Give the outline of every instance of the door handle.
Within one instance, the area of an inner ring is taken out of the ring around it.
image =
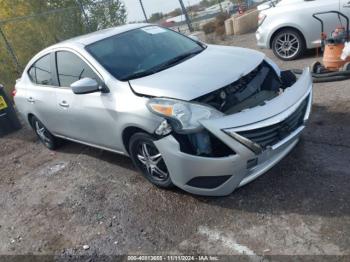
[[[27,101],[30,103],[35,103],[35,99],[34,101],[33,97],[29,97],[28,99],[27,97]]]
[[[68,108],[69,106],[69,104],[64,100],[58,104],[62,107]]]

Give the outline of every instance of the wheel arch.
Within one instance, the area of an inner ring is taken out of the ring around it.
[[[31,113],[29,113],[27,117],[27,120],[29,124],[32,128],[34,128],[32,122],[33,117],[35,117],[35,115]]]
[[[304,35],[302,31],[299,29],[295,27],[291,26],[285,26],[281,27],[274,31],[269,40],[269,46],[270,50],[272,48],[272,44],[275,37],[278,33],[284,30],[293,30],[299,33],[302,38],[302,39],[306,47],[307,45],[306,40]]]
[[[151,134],[144,129],[143,129],[139,127],[133,126],[129,126],[125,128],[122,133],[122,141],[126,152],[129,154],[129,142],[131,137],[136,133],[142,132],[148,134],[152,136],[152,134]]]

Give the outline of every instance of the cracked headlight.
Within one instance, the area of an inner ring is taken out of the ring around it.
[[[168,122],[172,123],[174,129],[179,132],[185,133],[197,131],[197,130],[202,128],[198,121],[218,118],[224,116],[224,114],[211,107],[200,104],[171,99],[155,98],[149,101],[147,105],[150,111],[161,116],[171,120]]]

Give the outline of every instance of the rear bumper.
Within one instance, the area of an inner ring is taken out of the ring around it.
[[[213,120],[203,121],[202,124],[205,128],[233,150],[235,154],[227,157],[213,158],[202,157],[191,155],[181,152],[179,143],[174,137],[170,135],[155,142],[158,149],[161,153],[167,166],[172,180],[175,185],[184,190],[193,194],[213,196],[223,196],[232,193],[235,189],[248,183],[260,176],[280,161],[283,157],[287,155],[297,143],[310,113],[312,101],[312,82],[308,70],[305,70],[303,74],[296,84],[291,87],[286,89],[285,92],[278,97],[268,102],[263,106],[258,107],[219,119]],[[250,148],[245,144],[229,135],[228,132],[238,132],[242,130],[249,130],[269,126],[278,123],[282,121],[295,112],[299,105],[307,99],[308,106],[303,117],[304,123],[282,140],[272,146],[270,146],[258,153]],[[190,186],[189,182],[196,178],[206,178],[215,179],[216,176],[218,179],[227,178],[222,183],[214,187],[198,187]]]

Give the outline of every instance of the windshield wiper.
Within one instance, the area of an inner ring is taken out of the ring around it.
[[[171,59],[163,63],[152,68],[147,70],[137,72],[126,76],[120,79],[120,80],[125,81],[127,81],[143,77],[159,72],[168,68],[184,60],[192,57],[197,54],[198,54],[204,50],[205,49],[202,49],[198,50],[182,54]]]
[[[151,70],[147,70],[141,71],[127,75],[119,79],[122,81],[127,81],[143,77],[153,74],[155,73],[150,69]]]
[[[199,50],[190,52],[182,54],[169,60],[168,61],[153,68],[154,73],[164,70],[186,59],[188,59],[203,51],[205,49],[201,49]]]

